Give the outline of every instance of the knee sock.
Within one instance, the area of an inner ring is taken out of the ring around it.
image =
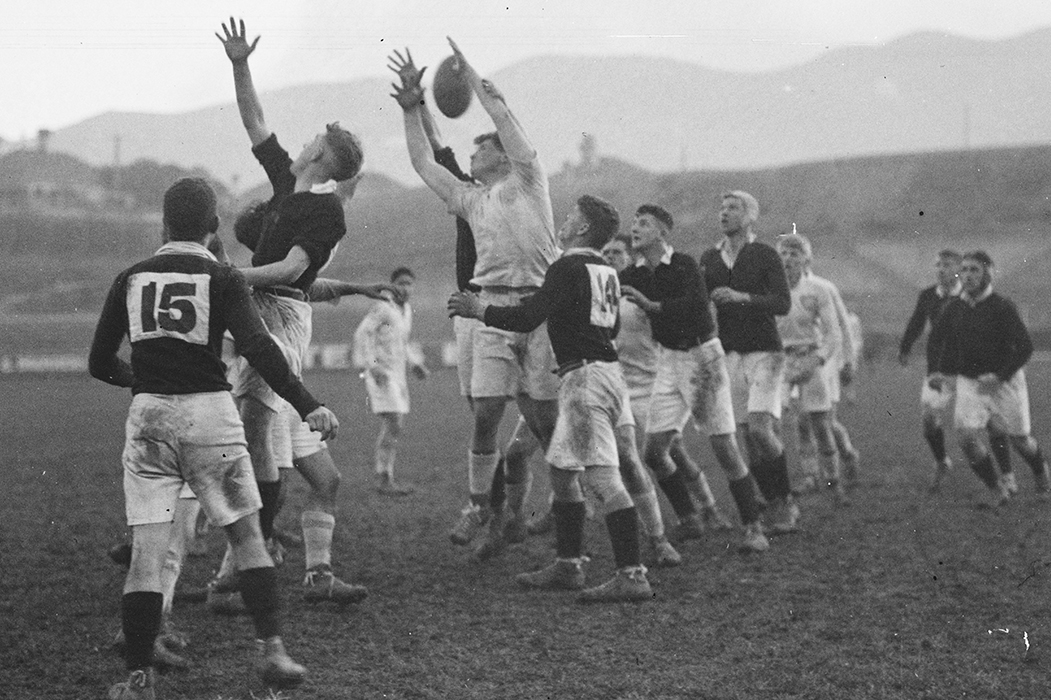
[[[992,453],[996,463],[999,467],[1001,474],[1012,474],[1011,453],[1011,449],[1009,439],[1004,435],[991,435],[989,440]]]
[[[276,573],[274,567],[261,567],[240,571],[240,592],[245,605],[253,619],[257,639],[265,640],[280,635],[280,600],[278,592]]]
[[[554,501],[551,506],[555,517],[556,547],[557,557],[561,559],[579,559],[583,553],[583,538],[586,507],[583,502],[574,502]]]
[[[696,507],[692,500],[681,472],[677,471],[663,479],[658,480],[658,484],[667,497],[679,520],[696,514]]]
[[[281,481],[258,481],[257,484],[262,502],[262,506],[259,512],[260,525],[264,540],[269,540],[273,535],[274,522],[277,514],[277,505],[280,499]]]
[[[944,430],[940,427],[935,428],[924,431],[924,436],[929,445],[935,459],[939,463],[943,462],[946,458],[945,439]]]
[[[759,520],[762,509],[759,490],[753,476],[749,474],[739,479],[729,481],[729,489],[736,505],[743,524],[747,526]]]
[[[971,468],[987,487],[992,489],[997,487],[999,480],[998,474],[996,468],[993,463],[992,458],[989,454],[985,454],[981,459],[971,462]]]
[[[696,499],[704,508],[709,508],[715,506],[715,499],[707,479],[703,471],[697,470],[695,478],[690,478],[684,475],[683,479],[688,490],[694,499]]]
[[[841,476],[841,469],[838,450],[827,454],[823,453],[820,456],[820,462],[822,471],[830,483],[839,483]]]
[[[770,461],[771,467],[771,478],[775,493],[775,498],[784,499],[790,495],[791,491],[790,480],[787,465],[787,457],[783,449],[780,454]]]
[[[665,534],[664,525],[656,492],[652,489],[642,493],[630,494],[646,533],[650,538],[663,538]]]
[[[469,486],[472,503],[487,508],[491,502],[491,488],[495,473],[498,467],[500,459],[500,452],[481,454],[473,452],[469,452],[468,465]]]
[[[756,458],[750,466],[750,471],[757,486],[765,500],[769,503],[773,503],[777,498],[777,489],[774,483],[776,476],[774,473],[774,467],[771,460]]]
[[[152,664],[153,646],[161,626],[163,602],[163,595],[159,592],[135,591],[122,595],[122,627],[126,642],[126,666],[128,670],[148,668]]]
[[[490,505],[493,510],[498,510],[502,508],[507,498],[508,485],[506,481],[506,461],[505,457],[501,452],[497,466],[493,474],[490,487]]]
[[[319,566],[331,564],[331,547],[334,533],[335,517],[331,514],[321,511],[305,511],[301,517],[302,530],[304,537],[305,563],[306,569],[309,570]]]
[[[1046,467],[1046,462],[1041,449],[1038,447],[1032,456],[1025,456],[1023,453],[1023,458],[1028,464],[1035,475],[1040,476]]]
[[[520,483],[506,483],[506,501],[507,511],[513,516],[517,516],[521,514],[531,488],[532,480],[531,475],[527,474],[525,480]],[[494,504],[494,511],[496,507]]]
[[[640,562],[640,550],[638,538],[638,515],[634,506],[620,509],[608,514],[605,519],[613,551],[615,562],[618,569],[638,566]]]

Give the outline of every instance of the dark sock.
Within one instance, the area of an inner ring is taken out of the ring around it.
[[[940,463],[944,461],[946,456],[944,429],[938,427],[933,429],[924,431],[924,436],[930,447],[936,461]]]
[[[729,481],[729,490],[735,502],[743,524],[748,525],[759,520],[762,509],[759,491],[755,481],[751,474],[739,479]]]
[[[259,514],[261,531],[265,540],[270,539],[273,535],[274,523],[277,513],[281,493],[281,480],[269,482],[257,481],[262,504]]]
[[[573,502],[553,501],[552,510],[555,518],[556,550],[557,558],[572,559],[581,557],[583,553],[583,538],[586,513],[586,507],[584,502]]]
[[[659,486],[665,494],[675,513],[680,519],[695,514],[697,510],[688,490],[683,475],[679,469],[671,475],[658,481]]]
[[[986,453],[980,460],[971,463],[972,469],[988,488],[992,489],[997,486],[999,478],[991,456]]]
[[[1035,475],[1042,475],[1045,463],[1045,459],[1039,446],[1032,457],[1023,457]]]
[[[1007,437],[1003,435],[990,436],[990,447],[996,462],[1002,474],[1008,474],[1012,472],[1011,455],[1011,450],[1009,441]]]
[[[239,571],[240,589],[242,599],[253,619],[258,639],[268,639],[280,635],[280,598],[278,593],[276,572],[273,567],[260,567]]]
[[[491,482],[490,505],[494,511],[501,509],[506,501],[506,491],[505,487],[506,481],[506,460],[502,452]]]
[[[640,550],[638,538],[639,527],[637,513],[635,507],[631,506],[613,512],[607,515],[605,520],[612,546],[615,562],[618,569],[627,567],[638,566],[640,562]]]
[[[775,498],[784,499],[790,495],[791,491],[787,462],[787,457],[783,449],[778,456],[770,461],[772,483],[775,490]]]
[[[129,670],[148,668],[152,664],[153,646],[161,627],[163,603],[163,594],[159,592],[136,591],[124,594],[122,598],[122,627],[126,642],[126,665]]]
[[[777,498],[777,489],[775,485],[775,477],[774,470],[771,460],[757,459],[750,466],[750,471],[757,486],[765,500],[769,503],[773,503]]]

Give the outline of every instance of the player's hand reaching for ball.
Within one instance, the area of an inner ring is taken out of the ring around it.
[[[327,441],[336,439],[339,426],[339,422],[334,413],[324,406],[320,406],[306,416],[306,421],[311,430],[320,433],[322,439]]]
[[[404,57],[400,51],[395,50],[389,58],[388,68],[392,71],[397,74],[403,87],[422,86],[422,78],[427,68],[417,68],[414,63],[411,53],[406,47]]]
[[[480,320],[484,320],[485,305],[480,300],[477,294],[468,291],[452,293],[447,303],[447,307],[450,317],[457,316],[468,318],[475,318]]]
[[[254,51],[260,39],[259,35],[249,44],[247,40],[245,25],[243,19],[236,23],[231,16],[228,28],[225,24],[221,25],[226,38],[216,33],[224,48],[229,59],[234,63],[245,62]]]

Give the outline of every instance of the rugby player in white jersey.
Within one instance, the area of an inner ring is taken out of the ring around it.
[[[547,177],[532,145],[502,95],[490,81],[482,79],[450,39],[460,69],[497,129],[474,140],[478,147],[471,157],[471,174],[477,182],[463,182],[438,163],[423,126],[420,103],[423,96],[419,72],[398,72],[401,80],[393,95],[403,110],[407,145],[413,167],[432,191],[444,201],[450,213],[466,219],[473,233],[477,254],[472,283],[479,287],[482,300],[487,304],[516,305],[538,291],[548,268],[558,255]],[[551,347],[543,326],[525,334],[477,325],[470,333],[472,347],[470,389],[475,425],[468,460],[469,503],[449,536],[455,544],[467,544],[492,515],[490,496],[492,480],[501,458],[496,443],[499,424],[509,399],[516,399],[522,415],[544,447],[549,443],[557,415],[558,384]]]

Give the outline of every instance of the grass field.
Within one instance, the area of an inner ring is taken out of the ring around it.
[[[1051,697],[1051,540],[1051,503],[1036,500],[1026,466],[1015,457],[1023,493],[1002,512],[976,510],[979,482],[962,468],[937,498],[925,494],[931,461],[919,433],[917,400],[919,369],[884,365],[864,371],[858,403],[842,411],[863,454],[863,478],[850,509],[834,511],[827,498],[804,497],[803,532],[778,538],[766,555],[746,557],[734,552],[735,534],[684,545],[685,566],[650,573],[658,597],[647,604],[583,608],[568,594],[541,594],[516,590],[511,575],[549,561],[550,542],[536,538],[483,566],[446,540],[464,496],[467,417],[450,370],[413,385],[413,408],[399,458],[399,473],[421,487],[414,497],[390,501],[371,492],[370,457],[374,423],[364,410],[363,390],[351,374],[314,373],[306,381],[342,417],[343,429],[332,450],[344,474],[334,561],[344,577],[367,585],[372,593],[363,604],[343,610],[306,606],[297,595],[303,554],[295,550],[283,568],[289,648],[312,672],[305,686],[280,698],[804,698],[808,699],[1041,698]],[[118,626],[122,572],[105,558],[106,547],[125,536],[119,462],[127,395],[84,377],[1,377],[3,466],[0,477],[0,698],[103,698],[108,685],[123,676],[123,663],[107,647]],[[250,665],[254,655],[248,619],[213,618],[201,605],[176,604],[176,623],[191,636],[192,670],[160,678],[159,697],[202,700],[267,697]],[[1051,446],[1051,364],[1036,363],[1029,369],[1036,437]],[[605,532],[597,521],[588,525],[589,581],[608,577],[613,565]],[[206,582],[221,552],[221,541],[213,535],[208,559],[188,559],[183,578],[187,586]],[[279,522],[292,530],[305,492],[298,476],[292,476],[289,502]],[[726,481],[713,465],[708,474],[727,509]],[[547,479],[537,464],[533,503],[544,499]],[[687,437],[695,454],[711,465],[710,454],[696,435]]]

